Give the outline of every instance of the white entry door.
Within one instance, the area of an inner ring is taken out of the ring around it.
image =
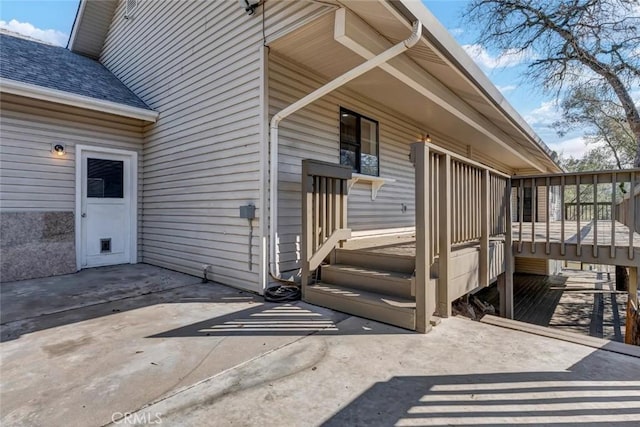
[[[135,178],[134,174],[136,154],[114,150],[81,149],[78,158],[80,162],[80,227],[79,258],[80,268],[129,263],[135,263],[136,227]]]

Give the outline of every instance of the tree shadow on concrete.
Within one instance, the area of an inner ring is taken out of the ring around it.
[[[549,426],[588,425],[620,425],[637,426],[640,418],[640,360],[600,351],[596,351],[565,372],[529,372],[458,375],[393,377],[388,381],[375,384],[321,425],[326,427],[387,425],[391,426],[434,425],[503,425],[518,426],[545,425]],[[618,357],[621,365],[611,365]]]

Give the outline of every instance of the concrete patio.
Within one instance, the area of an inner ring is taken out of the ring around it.
[[[260,297],[192,277],[143,264],[85,270],[75,275],[1,284],[2,324],[0,403],[2,425],[30,426],[175,425],[186,426],[223,425],[296,426],[491,424],[635,425],[640,417],[640,358],[458,318],[446,319],[429,334],[423,335],[301,303],[265,304]]]

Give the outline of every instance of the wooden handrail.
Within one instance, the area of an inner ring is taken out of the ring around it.
[[[310,275],[339,244],[350,237],[352,231],[347,228],[347,211],[348,181],[352,176],[351,168],[337,164],[306,159],[302,161],[302,216],[301,279],[303,298],[310,279]]]
[[[321,245],[314,253],[309,260],[309,272],[317,269],[325,258],[330,255],[331,251],[335,249],[341,241],[345,241],[351,237],[351,229],[340,229],[334,231]]]
[[[486,286],[490,281],[490,237],[500,235],[506,239],[510,225],[508,205],[510,199],[506,193],[510,188],[510,176],[501,172],[437,146],[424,142],[417,142],[411,146],[411,158],[415,167],[416,214],[416,264],[415,285],[417,330],[422,331],[428,330],[428,320],[436,307],[439,315],[445,317],[451,315],[451,303],[455,293],[452,289],[455,267],[451,264],[452,246],[472,241],[479,243],[480,249],[479,285]],[[438,259],[438,282],[435,290],[429,273],[430,267],[437,255]],[[510,251],[505,251],[505,262],[510,264]]]

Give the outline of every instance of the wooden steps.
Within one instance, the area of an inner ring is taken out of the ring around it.
[[[306,302],[415,331],[416,304],[413,292],[415,257],[410,255],[378,253],[368,250],[355,250],[337,249],[334,257],[335,263],[321,266],[320,274],[321,282],[306,287],[303,298]]]
[[[321,272],[323,282],[373,292],[405,298],[412,298],[412,275],[394,271],[388,271],[369,268],[355,265],[337,264],[333,264],[323,267]]]
[[[348,250],[350,249],[336,249],[336,264],[356,265],[363,267],[381,270],[392,271],[409,274],[413,274],[415,267],[415,255],[402,255],[398,254],[374,252],[370,250],[364,249]]]
[[[323,283],[318,283],[307,287],[304,298],[306,302],[339,311],[389,324],[411,330],[415,330],[415,300],[397,297],[336,285]]]

